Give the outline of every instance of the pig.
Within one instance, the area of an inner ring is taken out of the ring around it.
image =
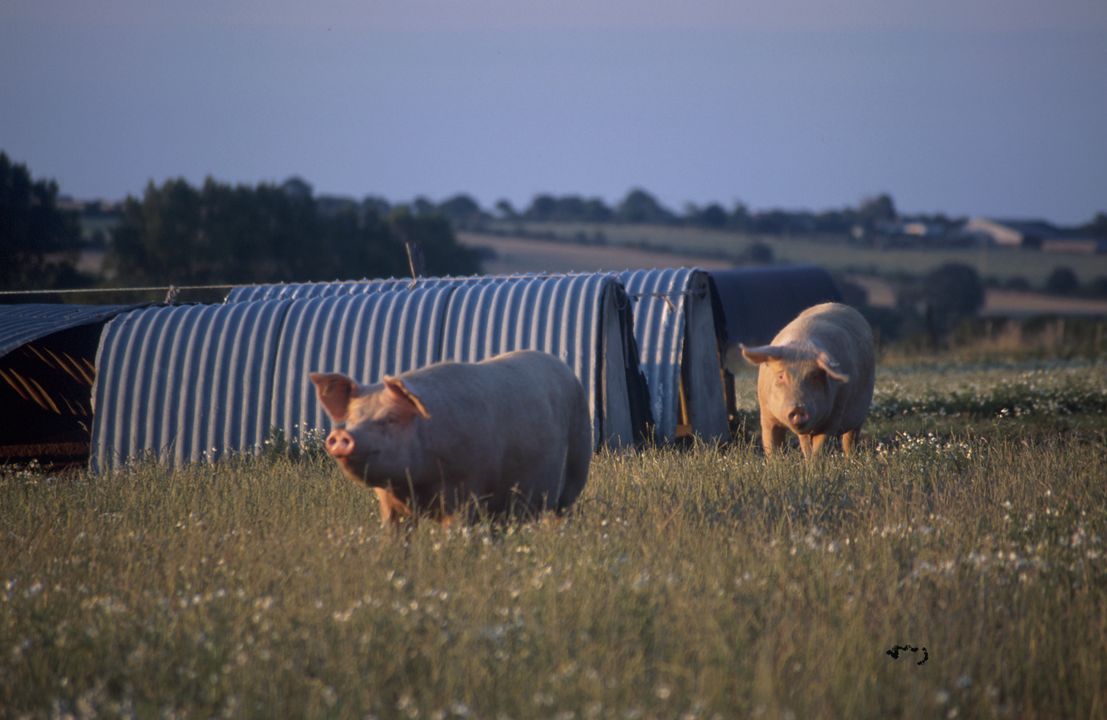
[[[318,398],[335,425],[324,444],[346,477],[375,489],[384,525],[397,525],[408,518],[427,517],[443,525],[461,521],[534,517],[546,510],[562,515],[579,496],[587,480],[592,452],[591,422],[583,386],[565,363],[550,354],[518,350],[475,363],[439,362],[365,387],[342,373],[310,373]]]
[[[869,412],[874,389],[875,367],[873,334],[868,322],[854,309],[841,303],[823,303],[804,310],[777,334],[770,345],[755,347],[738,346],[748,362],[759,366],[757,390],[764,452],[767,457],[783,445],[787,430],[797,434],[804,457],[809,460],[819,455],[827,437],[840,437],[844,455],[850,455]]]

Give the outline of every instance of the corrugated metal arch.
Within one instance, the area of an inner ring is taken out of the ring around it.
[[[624,271],[619,276],[634,304],[634,334],[639,350],[639,365],[646,377],[657,441],[669,441],[694,433],[705,439],[721,441],[728,437],[728,429],[711,282],[706,273],[693,267]]]
[[[633,390],[627,374],[638,372],[632,357],[628,357],[628,302],[622,286],[610,275],[525,276],[492,278],[489,282],[457,284],[452,297],[444,333],[442,358],[471,363],[504,352],[521,349],[539,350],[559,357],[574,371],[584,387],[592,416],[595,443],[619,447],[635,444],[646,421],[634,415],[630,395]]]
[[[254,298],[294,298],[344,296],[392,291],[449,288],[457,294],[449,299],[450,326],[443,340],[442,359],[473,361],[515,349],[538,349],[563,357],[578,376],[589,395],[596,444],[630,445],[645,437],[651,422],[646,384],[639,370],[630,304],[616,276],[611,273],[535,274],[430,278],[369,280],[342,282],[262,285],[236,289],[228,295],[226,303],[247,302]],[[587,360],[585,353],[596,351],[602,353]],[[573,325],[570,321],[587,322],[587,327]],[[593,333],[595,341],[585,341]]]
[[[290,302],[280,339],[273,385],[273,423],[290,439],[301,439],[306,431],[327,428],[330,424],[307,377],[309,372],[341,372],[365,384],[378,383],[382,377],[416,369],[440,360],[440,347],[446,310],[452,290],[449,286],[414,290],[310,297]]]
[[[118,316],[105,326],[97,356],[97,376],[94,388],[94,414],[90,465],[94,471],[106,470],[132,458],[150,455],[171,466],[218,457],[229,451],[252,451],[261,446],[271,428],[273,371],[279,335],[289,301],[268,301],[230,305],[192,305],[150,308]]]
[[[105,322],[119,314],[143,306],[141,305],[95,305],[39,304],[20,304],[0,305],[0,358],[20,346],[50,334],[82,325]]]
[[[535,348],[561,357],[581,379],[589,396],[596,442],[617,446],[634,444],[646,427],[646,418],[637,414],[631,396],[638,374],[628,299],[621,284],[611,275],[470,279],[432,283],[413,290],[359,288],[362,292],[289,299],[153,308],[119,316],[105,327],[97,355],[98,374],[94,391],[95,414],[90,464],[95,472],[110,469],[131,458],[153,456],[170,466],[219,457],[228,452],[256,452],[276,428],[288,439],[302,438],[306,430],[328,426],[307,378],[308,371],[339,371],[371,384],[387,373],[398,373],[445,359],[477,360],[514,349]]]

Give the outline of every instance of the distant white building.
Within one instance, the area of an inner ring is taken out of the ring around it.
[[[1055,227],[1043,221],[1021,221],[995,220],[981,217],[977,217],[968,221],[962,228],[962,234],[979,238],[990,244],[1003,247],[1031,247],[1040,248],[1043,240],[1057,236],[1059,232]]]

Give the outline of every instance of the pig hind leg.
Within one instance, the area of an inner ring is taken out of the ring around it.
[[[563,472],[563,482],[555,509],[560,514],[569,508],[576,500],[582,491],[587,481],[592,453],[592,439],[590,423],[581,423],[570,434]]]
[[[843,452],[846,457],[850,456],[860,437],[860,429],[855,429],[843,433],[841,437],[841,441]]]

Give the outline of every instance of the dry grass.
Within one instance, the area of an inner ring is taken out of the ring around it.
[[[1096,388],[1072,379],[1039,383],[1038,400],[1072,394],[1080,432],[1057,433],[1046,401],[1027,403],[1022,414],[983,418],[963,409],[968,397],[995,398],[1001,386],[1031,383],[1020,368],[975,368],[965,372],[905,366],[883,372],[878,407],[900,404],[922,418],[960,417],[962,424],[943,433],[904,433],[893,414],[876,419],[874,437],[860,457],[803,465],[795,452],[766,464],[751,444],[598,456],[587,493],[570,520],[496,530],[485,527],[446,531],[426,524],[397,537],[379,529],[372,494],[342,482],[328,462],[247,459],[171,472],[146,464],[104,478],[8,470],[0,482],[0,715],[225,717],[690,717],[1093,717],[1107,714],[1107,505],[1105,427]],[[885,652],[898,644],[919,647],[894,659]],[[1103,367],[1074,368],[1099,384]]]

